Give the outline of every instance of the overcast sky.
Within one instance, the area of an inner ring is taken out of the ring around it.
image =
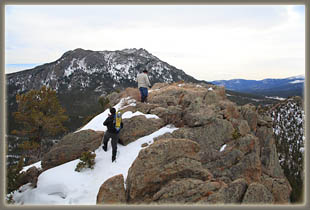
[[[197,79],[210,81],[215,80],[241,78],[258,80],[268,78],[284,78],[305,73],[305,6],[213,6],[209,5],[201,6],[176,5],[170,6],[141,5],[115,6],[110,5],[84,6],[71,5],[65,6],[5,5],[5,61],[7,66],[16,66],[5,70],[7,74],[22,68],[12,64],[40,64],[52,62],[60,58],[64,52],[78,48],[93,50],[121,50],[127,48],[143,48],[164,61],[184,71]]]

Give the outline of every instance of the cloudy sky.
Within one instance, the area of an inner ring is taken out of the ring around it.
[[[231,6],[216,6],[206,5],[202,6],[176,5],[171,6],[139,5],[109,5],[85,6],[69,5],[65,6],[5,5],[5,50],[6,74],[25,68],[57,60],[64,52],[78,48],[93,50],[121,50],[127,48],[143,48],[164,61],[184,71],[195,78],[210,81],[214,80],[239,78],[260,80],[266,78],[282,78],[304,74],[305,70],[305,6],[262,6],[243,6],[239,5]]]

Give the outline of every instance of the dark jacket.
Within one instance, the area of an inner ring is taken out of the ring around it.
[[[115,123],[114,121],[115,115],[109,115],[109,117],[104,121],[103,125],[107,126],[107,131],[110,133],[117,133],[116,129],[115,128]],[[123,122],[121,122],[121,130],[123,127]]]

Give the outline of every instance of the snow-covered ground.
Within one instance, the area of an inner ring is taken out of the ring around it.
[[[172,132],[177,129],[172,125],[168,125],[151,134],[143,137],[125,146],[118,144],[118,151],[116,161],[112,163],[111,160],[112,152],[111,143],[108,144],[108,151],[106,152],[102,150],[101,146],[95,151],[96,155],[94,169],[85,169],[80,172],[76,172],[75,169],[80,159],[77,159],[45,171],[38,178],[37,188],[30,187],[29,184],[22,186],[18,193],[17,191],[13,194],[13,198],[17,204],[32,205],[40,204],[41,205],[95,205],[97,194],[102,183],[104,183],[108,178],[122,173],[126,181],[126,179],[128,170],[138,155],[142,147],[140,146],[144,143],[152,144],[154,138],[168,132]],[[109,110],[106,111],[93,118],[89,123],[79,130],[89,129],[105,131],[106,127],[102,125],[103,121],[108,117]],[[157,115],[150,115],[139,112],[125,112],[122,118],[130,118],[137,115],[144,115],[149,118],[157,118]],[[122,101],[114,107],[118,110],[122,107],[123,101]],[[40,167],[41,163],[39,162],[33,165]],[[28,166],[23,169],[25,170],[31,166]],[[135,105],[134,102],[129,105]]]

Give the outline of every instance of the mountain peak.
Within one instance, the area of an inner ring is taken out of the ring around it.
[[[67,51],[57,60],[25,71],[21,71],[16,74],[7,75],[8,95],[12,105],[9,109],[13,112],[15,108],[12,108],[16,102],[15,98],[17,93],[23,93],[33,89],[39,89],[44,85],[57,91],[61,102],[71,116],[80,116],[89,114],[99,105],[97,100],[99,96],[108,94],[112,91],[119,90],[129,87],[136,87],[136,76],[141,70],[145,68],[149,69],[149,78],[151,83],[162,82],[169,83],[183,80],[187,82],[199,83],[200,82],[183,71],[157,58],[142,48],[135,48],[113,51],[95,51],[76,48],[77,49]],[[83,120],[74,120],[79,124]],[[74,105],[70,99],[75,101]],[[75,128],[81,125],[74,125]]]

